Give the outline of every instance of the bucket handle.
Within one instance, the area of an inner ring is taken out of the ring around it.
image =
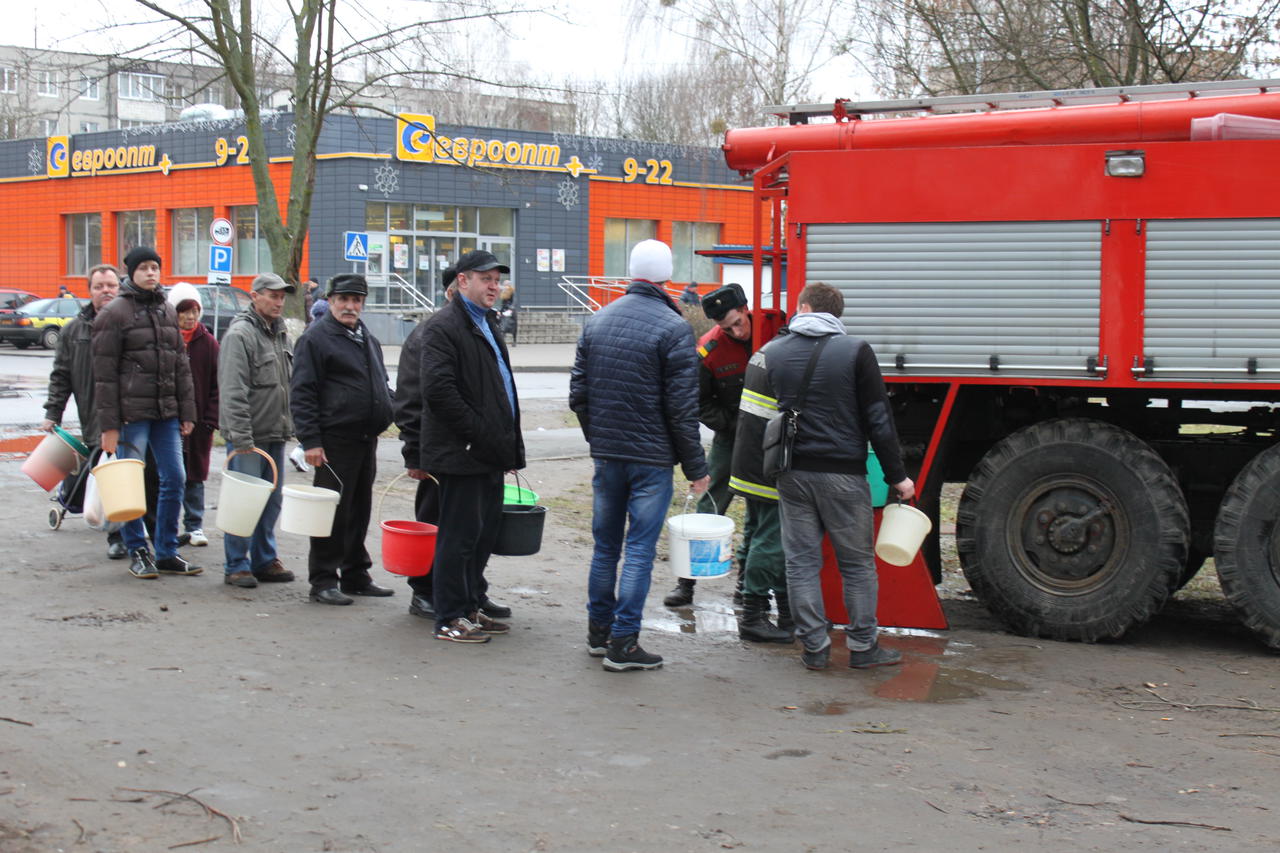
[[[257,447],[253,447],[248,450],[235,450],[227,456],[227,463],[235,456],[250,453],[257,453],[267,460],[272,474],[272,489],[274,490],[278,484],[278,469],[274,460],[269,454]]]
[[[340,496],[345,489],[345,486],[342,480],[337,474],[335,470],[330,466],[328,462],[324,462],[323,465],[338,483],[339,487],[338,491]]]
[[[380,525],[382,521],[382,507],[386,497],[394,484],[407,475],[407,472],[402,472],[389,481],[379,498],[376,515]],[[427,477],[438,484],[438,480],[428,472]]]
[[[517,488],[520,489],[522,488],[526,491],[532,494],[532,490],[528,488],[528,482],[527,478],[524,478],[524,486],[521,486],[521,476],[519,470],[513,470],[512,473],[516,481]]]
[[[702,496],[696,496],[691,490],[687,495],[684,505],[683,514],[689,514],[689,507],[691,502],[697,497],[699,502]],[[720,511],[713,497],[708,490],[707,492],[702,493],[711,500],[712,505],[716,510],[716,515],[725,515]],[[696,510],[696,503],[694,507]]]

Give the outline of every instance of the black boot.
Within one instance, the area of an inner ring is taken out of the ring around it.
[[[732,599],[733,605],[742,605],[744,602],[744,595],[743,588],[746,569],[746,560],[739,560],[739,568],[735,584],[735,588]]]
[[[782,588],[774,590],[774,596],[778,612],[777,621],[778,628],[789,631],[794,631],[795,623],[789,605],[789,595],[786,587],[784,585]]]
[[[609,647],[602,665],[604,670],[616,672],[662,668],[663,657],[644,651],[638,644],[638,634],[619,637],[612,637],[609,642]]]
[[[610,639],[611,625],[598,623],[589,620],[587,640],[588,654],[593,657],[604,657],[607,653]]]
[[[663,599],[664,606],[675,608],[686,607],[692,604],[696,582],[694,579],[678,578],[676,587]]]
[[[790,643],[793,639],[791,632],[779,628],[768,620],[768,596],[748,595],[744,599],[743,610],[738,622],[740,639],[758,642]]]

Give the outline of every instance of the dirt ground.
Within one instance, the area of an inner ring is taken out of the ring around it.
[[[187,554],[207,567],[202,577],[137,581],[104,557],[104,540],[76,517],[51,531],[45,498],[12,461],[0,462],[0,511],[10,518],[0,576],[0,848],[4,851],[414,851],[1013,850],[1275,850],[1280,839],[1275,777],[1280,766],[1280,660],[1254,643],[1213,596],[1180,598],[1154,622],[1120,643],[1088,647],[1007,635],[951,578],[947,632],[888,632],[882,641],[905,652],[906,666],[863,673],[846,668],[840,641],[830,671],[806,672],[795,647],[747,645],[737,639],[728,582],[703,583],[692,611],[668,612],[659,602],[671,583],[666,564],[657,565],[643,641],[667,660],[659,672],[607,674],[584,649],[590,462],[582,459],[534,462],[529,476],[550,509],[542,552],[532,558],[494,558],[489,571],[496,597],[514,606],[513,633],[480,647],[432,641],[428,622],[409,616],[404,582],[374,569],[398,594],[337,609],[307,603],[305,582],[243,590],[221,584],[221,536]],[[306,540],[284,533],[280,544],[285,564],[305,577]],[[384,518],[409,518],[410,490],[402,479],[384,503]],[[383,483],[396,473],[397,448],[383,448]]]

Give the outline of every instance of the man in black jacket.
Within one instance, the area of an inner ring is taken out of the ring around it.
[[[748,370],[737,442],[744,443],[754,421],[762,435],[763,415],[773,411],[802,409],[798,414],[792,468],[776,477],[787,582],[796,635],[805,648],[801,660],[809,669],[822,669],[829,665],[830,644],[820,579],[823,535],[829,535],[843,583],[849,623],[845,630],[850,667],[859,669],[897,664],[901,653],[878,646],[876,612],[878,587],[872,547],[873,511],[866,477],[868,443],[873,446],[886,480],[904,501],[915,497],[914,482],[906,475],[893,418],[876,355],[868,343],[847,335],[842,321],[844,296],[831,285],[817,283],[806,286],[798,297],[798,314],[789,324],[789,334],[777,337],[752,357]],[[808,362],[820,343],[825,348],[817,354],[803,408],[798,406]],[[740,481],[749,495],[755,489],[742,474]],[[735,477],[739,477],[739,458],[735,453]]]
[[[437,639],[461,643],[484,643],[493,635],[509,633],[509,626],[492,618],[481,609],[484,590],[482,575],[495,543],[502,512],[504,472],[524,467],[524,447],[520,429],[519,406],[508,353],[493,308],[499,296],[502,277],[511,271],[488,252],[477,249],[457,262],[457,296],[425,324],[418,376],[422,389],[422,426],[419,436],[421,470],[432,472],[440,484],[439,530],[433,573],[433,589]]]
[[[391,397],[381,346],[360,319],[368,289],[364,275],[344,274],[333,277],[328,288],[329,311],[309,327],[296,344],[290,396],[295,432],[304,449],[307,463],[315,468],[314,486],[338,490],[341,495],[330,536],[311,538],[308,566],[312,601],[332,605],[350,605],[354,600],[348,596],[393,596],[393,590],[374,584],[368,572],[372,562],[364,543],[370,518],[378,436],[392,421]]]

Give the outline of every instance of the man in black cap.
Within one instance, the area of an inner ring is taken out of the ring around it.
[[[716,433],[707,460],[712,483],[698,505],[698,512],[726,514],[732,497],[729,487],[735,432],[746,367],[752,351],[752,319],[745,293],[739,284],[728,284],[713,291],[701,300],[704,314],[717,324],[698,341],[700,421]],[[664,599],[664,606],[685,607],[692,604],[696,580],[679,578],[676,586]],[[740,549],[739,562],[745,561],[745,552]],[[742,575],[739,571],[738,589],[741,590]],[[744,530],[743,545],[748,541]]]
[[[370,518],[378,436],[392,421],[391,393],[380,344],[360,319],[368,289],[364,275],[342,274],[331,279],[327,293],[330,312],[308,327],[296,344],[289,400],[296,434],[304,449],[306,462],[315,469],[314,486],[337,490],[341,495],[329,537],[311,537],[308,565],[312,601],[332,605],[351,605],[353,596],[393,596],[393,590],[375,584],[369,574],[372,561],[364,543]]]
[[[502,277],[511,273],[493,254],[479,249],[464,256],[456,265],[458,290],[453,300],[425,323],[418,377],[423,391],[418,470],[431,472],[440,485],[439,529],[433,574],[433,589],[437,639],[461,643],[484,643],[493,635],[509,633],[510,627],[488,615],[481,607],[485,592],[483,573],[497,536],[502,510],[504,472],[524,467],[524,448],[520,429],[519,406],[508,353],[493,308],[499,296]]]

